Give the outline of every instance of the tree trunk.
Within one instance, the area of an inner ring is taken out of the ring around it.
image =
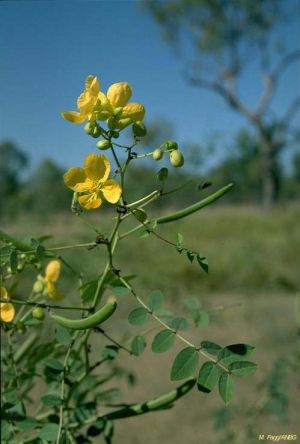
[[[262,204],[264,209],[268,211],[272,208],[278,199],[279,183],[280,176],[277,163],[277,150],[273,146],[272,142],[268,140],[262,134],[260,137],[261,154],[262,168]]]

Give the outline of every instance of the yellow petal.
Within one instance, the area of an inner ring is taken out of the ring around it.
[[[1,303],[0,306],[0,317],[3,322],[11,322],[13,319],[15,315],[15,310],[13,304],[9,303]]]
[[[55,283],[51,281],[50,281],[48,282],[47,283],[47,293],[49,298],[53,300],[60,300],[64,298],[64,295],[59,292]]]
[[[1,286],[0,295],[1,295],[1,299],[3,299],[8,300],[9,296],[8,297],[8,293],[6,289],[6,288]]]
[[[109,101],[113,107],[122,107],[126,105],[132,94],[132,90],[130,85],[126,82],[118,82],[120,83],[115,83],[110,86],[107,92],[107,97]]]
[[[66,111],[61,113],[62,117],[70,122],[79,124],[86,120],[86,117],[80,113],[73,111]]]
[[[92,194],[88,194],[80,196],[79,196],[78,200],[81,206],[82,207],[88,210],[99,208],[102,203],[102,201],[100,197],[95,193],[90,193]]]
[[[109,202],[114,204],[117,203],[120,198],[122,192],[121,187],[118,182],[112,179],[108,179],[103,185],[101,189],[101,191],[103,194],[105,199]]]
[[[145,109],[143,105],[139,103],[130,103],[124,107],[122,113],[122,119],[125,118],[130,118],[135,121],[142,121],[145,115]]]
[[[92,181],[89,179],[87,177],[85,181],[81,183],[77,183],[74,187],[74,191],[79,192],[86,192],[91,190],[93,186],[93,181]]]
[[[95,104],[96,98],[89,93],[88,91],[81,94],[80,95],[77,100],[77,106],[80,112],[80,114],[85,116],[92,112]]]
[[[102,155],[94,154],[90,154],[85,158],[84,165],[84,171],[86,175],[89,179],[97,181],[99,180],[104,181],[108,178],[110,171],[110,164],[109,160],[106,156]]]
[[[56,282],[60,274],[61,265],[59,261],[57,260],[53,260],[51,261],[50,261],[46,268],[45,274],[45,278],[48,285],[48,282]]]
[[[91,92],[91,94],[96,96],[99,92],[100,91],[100,87],[97,77],[90,75],[88,76],[87,77],[85,83],[85,90]]]
[[[63,179],[66,185],[66,186],[75,191],[75,187],[80,183],[84,183],[87,177],[83,169],[79,167],[72,167],[64,174]]]

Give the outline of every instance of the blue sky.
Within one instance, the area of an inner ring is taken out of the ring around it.
[[[1,84],[0,137],[14,140],[20,147],[30,155],[33,166],[44,157],[51,157],[64,166],[80,164],[87,153],[94,149],[95,141],[84,134],[81,126],[68,123],[60,117],[60,111],[67,109],[76,109],[76,99],[83,87],[85,77],[89,74],[98,75],[103,91],[113,82],[128,81],[134,88],[133,100],[144,103],[147,110],[146,122],[164,117],[174,123],[177,141],[205,142],[215,130],[222,132],[225,142],[244,123],[243,119],[229,110],[222,100],[213,94],[187,85],[182,76],[182,64],[167,44],[162,41],[159,27],[148,13],[142,11],[138,1],[132,0],[88,1],[34,1],[0,1],[1,64],[0,79]],[[284,108],[299,89],[299,71],[295,67],[287,72],[274,103],[275,111]],[[250,102],[257,92],[257,84],[254,80],[254,72],[249,71],[243,85],[243,96]],[[299,40],[299,30],[295,27],[289,27],[287,36],[288,43],[292,48]]]

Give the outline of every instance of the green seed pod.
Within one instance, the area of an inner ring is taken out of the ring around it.
[[[170,154],[170,160],[171,164],[175,167],[182,167],[184,163],[184,157],[182,153],[178,150],[172,150]]]
[[[161,159],[162,158],[164,153],[162,149],[161,148],[157,148],[153,151],[152,155],[153,159],[157,161]]]
[[[165,142],[166,149],[169,151],[177,150],[178,149],[178,145],[175,141],[169,140]]]
[[[134,123],[133,122],[132,129],[134,136],[138,137],[142,137],[146,136],[147,132],[146,126],[142,123],[142,122],[138,121]]]
[[[37,307],[32,310],[32,317],[35,319],[39,320],[43,320],[45,318],[45,314],[43,309],[41,307]]]
[[[93,328],[102,323],[110,317],[111,317],[117,307],[117,303],[115,299],[111,299],[111,301],[109,301],[100,309],[92,315],[84,319],[74,320],[60,316],[53,315],[52,318],[60,325],[66,328],[77,330],[82,330],[89,329]]]
[[[137,209],[134,211],[134,215],[137,220],[142,223],[144,223],[147,219],[147,215],[146,211],[145,211],[142,209]]]
[[[33,291],[36,293],[40,293],[43,292],[44,288],[44,284],[43,281],[39,280],[38,280],[34,283],[33,287]]]
[[[100,150],[106,150],[110,148],[111,146],[111,144],[109,140],[102,140],[97,142],[96,147]]]
[[[107,123],[108,127],[110,130],[114,130],[116,126],[115,118],[114,117],[110,117],[109,119],[108,117]]]

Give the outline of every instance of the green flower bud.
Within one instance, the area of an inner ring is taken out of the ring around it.
[[[170,160],[171,164],[175,167],[182,167],[184,163],[184,157],[182,153],[178,150],[172,150],[170,154]]]
[[[97,142],[96,147],[100,150],[106,150],[110,148],[111,146],[111,144],[109,140],[102,140]]]
[[[164,167],[162,168],[158,171],[157,176],[158,180],[163,182],[166,181],[166,180],[168,176],[168,169]]]
[[[114,130],[116,126],[115,118],[114,117],[110,117],[109,119],[108,117],[107,123],[108,127],[110,130]]]
[[[17,321],[16,328],[19,333],[25,333],[26,331],[26,327],[23,322],[19,321]]]
[[[39,320],[43,320],[45,318],[45,314],[43,309],[41,307],[37,307],[32,310],[32,317],[35,319]]]
[[[88,135],[92,135],[94,127],[94,122],[89,122],[84,126],[84,130]]]
[[[44,289],[44,284],[41,280],[37,280],[34,284],[33,287],[33,291],[36,293],[41,293]]]
[[[100,126],[96,124],[95,123],[95,127],[93,129],[92,134],[91,134],[93,138],[97,138],[102,134],[102,130]]]
[[[119,138],[119,134],[120,135],[118,131],[113,131],[115,130],[111,131],[111,137],[115,138]]]
[[[132,119],[130,118],[126,118],[118,120],[116,124],[116,128],[117,128],[121,130],[125,128],[132,123]]]
[[[147,219],[147,213],[142,209],[137,209],[134,211],[134,215],[137,220],[142,223],[146,221]]]
[[[166,149],[170,151],[175,150],[179,149],[178,148],[178,144],[175,141],[169,140],[165,142]]]
[[[163,157],[163,153],[164,154],[162,149],[161,148],[157,148],[153,151],[152,155],[153,159],[157,161],[161,159]]]
[[[146,136],[147,132],[146,126],[142,123],[142,122],[138,121],[134,123],[133,122],[132,129],[134,136],[138,137],[142,137]]]
[[[118,107],[114,109],[113,113],[115,117],[120,117],[121,114],[123,110],[123,107]]]

